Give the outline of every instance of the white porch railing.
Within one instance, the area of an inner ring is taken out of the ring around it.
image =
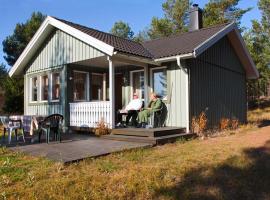
[[[97,122],[101,122],[100,121],[102,118],[109,127],[111,125],[110,118],[110,102],[108,101],[101,101],[99,102],[86,102],[70,103],[70,126],[79,127],[93,127],[93,128],[97,126]]]

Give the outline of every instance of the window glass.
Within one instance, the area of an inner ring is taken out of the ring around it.
[[[133,84],[133,93],[137,93],[141,99],[144,99],[144,71],[140,71],[138,72],[134,72],[132,73],[133,77],[132,86]]]
[[[38,93],[37,95],[38,89],[38,81],[37,77],[33,77],[32,80],[32,99],[30,100],[35,101],[37,101]]]
[[[92,74],[91,77],[91,96],[92,100],[96,100],[101,101],[104,99],[103,82],[104,81],[105,81],[103,77],[103,74]]]
[[[45,75],[41,77],[41,100],[43,101],[47,101],[48,99],[48,88],[49,84],[48,75]]]
[[[162,68],[164,69],[153,69],[153,75],[152,79],[153,85],[153,91],[161,98],[166,99],[167,97],[167,77],[166,68]]]
[[[76,101],[86,101],[87,99],[87,73],[79,72],[74,72],[74,76],[73,89],[73,99]]]
[[[59,100],[60,98],[60,73],[53,73],[52,76],[52,100]]]

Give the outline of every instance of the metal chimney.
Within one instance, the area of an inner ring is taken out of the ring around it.
[[[189,31],[192,31],[201,29],[203,26],[202,13],[202,9],[200,9],[198,4],[193,4],[193,5],[190,9],[189,14],[190,18]]]

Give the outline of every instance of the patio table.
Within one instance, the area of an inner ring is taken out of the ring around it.
[[[29,133],[32,137],[34,135],[34,131],[39,129],[39,122],[43,120],[47,116],[38,116],[22,115],[14,115],[9,117],[11,118],[9,119],[17,120],[21,120],[23,124],[24,131]]]

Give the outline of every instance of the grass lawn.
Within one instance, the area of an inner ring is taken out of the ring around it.
[[[203,140],[181,141],[174,143],[147,149],[136,150],[114,154],[97,159],[91,159],[65,166],[59,163],[55,163],[42,158],[36,158],[11,152],[4,148],[0,149],[0,199],[107,199],[270,199],[270,126],[246,131],[241,131],[235,134]],[[265,125],[269,116],[270,108],[260,110],[256,110],[249,113],[249,119],[254,124]]]

